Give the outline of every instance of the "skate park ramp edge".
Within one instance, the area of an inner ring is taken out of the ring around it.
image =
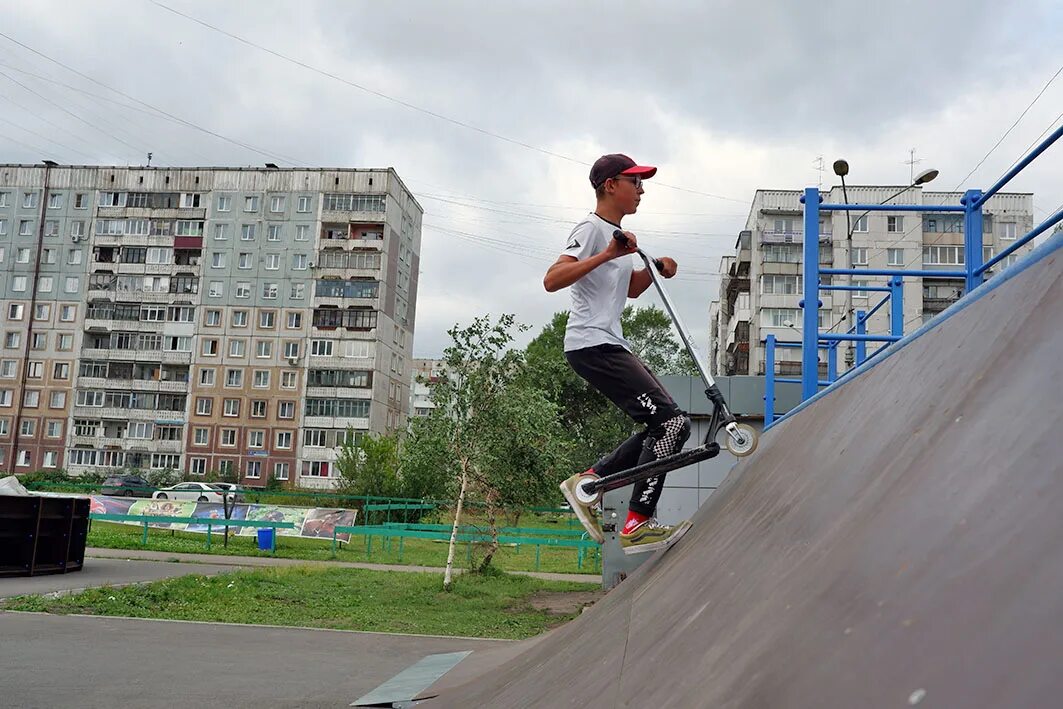
[[[506,648],[506,657],[476,651],[420,696],[425,707],[859,707],[1058,706],[1063,693],[1063,425],[1063,234],[1056,234],[1026,258],[997,276],[846,380],[807,402],[766,432],[757,452],[742,461],[693,519],[694,527],[675,547],[657,554],[580,617],[544,635]]]

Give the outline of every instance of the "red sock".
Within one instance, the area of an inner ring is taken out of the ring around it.
[[[629,534],[639,525],[649,519],[649,515],[644,515],[634,511],[629,510],[625,524],[622,530],[622,534]]]
[[[593,467],[580,474],[582,476],[592,475],[596,475],[596,473]]]

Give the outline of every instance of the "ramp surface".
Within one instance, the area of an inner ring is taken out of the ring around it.
[[[429,707],[961,707],[984,706],[1039,707],[1063,705],[1063,316],[1063,237],[1057,236],[1022,264],[970,295],[941,322],[894,346],[892,353],[773,428],[696,516],[693,529],[673,548],[655,557],[582,616],[505,659],[475,653],[458,666],[462,684],[443,681],[423,694]]]

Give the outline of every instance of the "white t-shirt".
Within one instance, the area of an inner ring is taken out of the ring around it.
[[[615,344],[631,352],[631,345],[623,336],[620,317],[626,303],[633,266],[630,255],[606,261],[571,285],[571,304],[564,342],[564,351],[571,351],[604,344]],[[584,260],[605,250],[612,239],[612,234],[619,226],[591,213],[587,218],[576,225],[568,238],[562,254]]]

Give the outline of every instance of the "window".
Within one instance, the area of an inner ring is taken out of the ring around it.
[[[212,387],[215,383],[215,368],[201,368],[200,370],[199,385],[205,387]]]
[[[15,262],[24,264],[29,263],[30,259],[31,253],[30,249],[26,247],[22,247],[17,249],[16,253]]]
[[[32,350],[43,350],[47,348],[47,344],[48,334],[46,333],[34,333],[32,338],[31,347]]]
[[[271,196],[270,211],[274,213],[282,213],[285,209],[285,196]]]
[[[88,201],[86,193],[76,193],[74,201],[74,209],[86,209],[88,206]]]
[[[17,366],[17,361],[13,360],[4,360],[0,362],[0,377],[7,378],[13,378],[16,376]]]
[[[285,450],[291,449],[292,445],[292,433],[289,431],[281,431],[276,433],[276,441],[275,448]]]
[[[21,342],[21,332],[8,332],[5,336],[5,348],[10,349],[15,349],[19,347]]]
[[[247,463],[247,470],[246,477],[250,479],[257,479],[261,477],[262,462],[257,460],[249,460]]]
[[[195,427],[193,433],[193,445],[200,446],[204,446],[209,445],[209,433],[210,429],[205,427]]]
[[[294,419],[295,403],[294,401],[281,401],[278,405],[278,418],[283,419]]]
[[[30,451],[26,450],[19,450],[17,458],[16,465],[24,467],[30,466],[31,460]]]
[[[57,350],[64,351],[71,351],[73,348],[73,335],[62,333],[58,335],[57,342]]]
[[[242,377],[243,373],[243,369],[226,369],[226,381],[225,386],[231,388],[237,388],[243,386],[243,381]]]
[[[284,344],[284,355],[285,359],[297,359],[299,356],[299,341],[286,341]]]
[[[20,220],[19,225],[19,236],[33,236],[33,228],[34,224],[33,220]]]
[[[263,282],[262,298],[271,300],[278,298],[279,284],[275,282]]]
[[[66,362],[56,362],[53,366],[53,379],[60,380],[69,380],[70,364]]]
[[[56,264],[56,249],[52,248],[44,248],[41,253],[41,264]]]
[[[761,325],[764,327],[788,327],[787,322],[799,328],[802,321],[802,310],[794,308],[761,308]]]
[[[923,265],[964,265],[964,251],[962,246],[923,246]]]
[[[855,232],[868,232],[868,215],[864,215],[857,219],[854,225],[853,230]]]
[[[268,340],[258,340],[256,343],[256,358],[269,359],[272,355],[272,342]]]
[[[232,313],[232,327],[247,327],[248,321],[248,310],[234,310]]]
[[[853,267],[860,266],[868,266],[868,251],[867,247],[853,247],[851,250],[851,264]]]
[[[982,253],[982,263],[985,263],[989,261],[994,257],[995,251],[993,247],[989,246],[983,246]]]
[[[221,322],[221,310],[209,309],[206,313],[206,326],[220,326]]]
[[[279,462],[274,464],[273,473],[274,480],[287,480],[289,476],[289,464]]]
[[[288,311],[287,314],[287,321],[286,325],[287,329],[297,329],[301,328],[301,318],[302,314],[299,312]]]
[[[40,391],[36,390],[24,390],[24,406],[28,408],[37,408],[40,403]]]
[[[792,295],[798,293],[798,277],[795,275],[764,275],[761,280],[763,294],[773,294]]]
[[[49,396],[49,408],[58,409],[64,408],[66,404],[66,391],[52,391]]]
[[[231,429],[227,428],[221,430],[220,442],[221,446],[232,447],[236,446],[236,429]]]
[[[244,209],[245,212],[254,212],[258,211],[259,207],[259,196],[245,196]]]
[[[10,192],[0,192],[0,207],[9,207],[9,198]]]
[[[249,252],[242,252],[238,254],[238,269],[247,270],[253,268],[253,254]]]
[[[50,318],[50,314],[51,304],[36,304],[35,308],[34,317],[34,321],[48,321]]]
[[[281,388],[288,389],[295,389],[297,385],[297,373],[293,371],[286,371],[282,373]]]
[[[251,417],[256,418],[263,418],[267,416],[268,404],[266,400],[251,400]]]
[[[270,376],[269,370],[255,370],[253,374],[253,382],[252,386],[255,388],[268,388],[269,384]]]
[[[235,297],[245,299],[250,297],[251,293],[251,286],[250,282],[237,282],[236,286]]]
[[[0,236],[7,234],[7,220],[0,219]]]
[[[22,320],[24,315],[24,304],[12,303],[8,307],[8,311],[7,316],[8,320]]]
[[[128,422],[126,429],[126,438],[145,440],[151,439],[153,435],[153,424],[146,422]]]
[[[332,211],[368,211],[383,212],[385,208],[385,195],[357,194],[340,194],[325,194],[323,210]]]
[[[79,277],[72,277],[66,277],[64,285],[64,291],[67,293],[77,293],[79,290],[79,286],[80,282]]]
[[[48,205],[48,209],[60,209],[63,207],[64,199],[64,195],[61,193],[53,193],[49,195]]]
[[[282,225],[278,224],[269,224],[267,231],[267,240],[273,242],[281,241],[282,236]]]
[[[295,241],[309,241],[309,233],[310,225],[296,225],[296,232]]]
[[[226,264],[225,253],[223,252],[213,252],[212,255],[211,268],[225,268]]]
[[[302,475],[308,477],[329,477],[329,462],[323,461],[304,461],[302,465]]]
[[[221,223],[214,224],[214,239],[219,241],[228,239],[228,234],[229,224]]]
[[[294,254],[293,257],[293,266],[292,266],[294,270],[306,270],[308,266],[308,259],[306,254]]]
[[[305,402],[305,416],[324,416],[350,418],[365,418],[369,416],[370,406],[370,401],[365,399],[308,398]]]
[[[291,287],[290,295],[291,299],[297,300],[301,300],[305,298],[305,284],[301,283],[293,283]]]
[[[276,312],[271,310],[259,311],[259,328],[266,329],[273,329],[275,325]]]
[[[206,473],[206,458],[191,458],[189,471],[191,475],[202,476]]]
[[[83,254],[82,250],[73,248],[68,250],[68,254],[67,265],[80,265],[83,261]]]
[[[27,277],[24,275],[15,275],[11,281],[11,289],[15,292],[25,292],[27,287]]]
[[[167,309],[167,322],[177,322],[190,323],[194,322],[195,310],[192,306],[169,306]]]
[[[56,220],[46,220],[44,224],[44,236],[49,237],[56,237],[59,233],[59,222]]]
[[[222,297],[224,294],[224,285],[222,281],[210,281],[208,289],[208,295],[211,297]]]
[[[326,447],[326,431],[322,429],[305,429],[303,442],[304,446],[311,447]]]
[[[245,342],[241,339],[232,339],[229,344],[229,357],[240,358],[245,357]]]
[[[255,224],[243,224],[241,230],[241,240],[248,241],[253,241],[255,238]]]
[[[903,231],[903,216],[887,216],[887,232],[898,233]]]
[[[1017,238],[1017,224],[1014,222],[1000,222],[1000,239],[1005,240],[1013,240]]]
[[[899,248],[887,248],[887,266],[896,266],[901,267],[905,265],[903,259],[903,249]]]
[[[223,415],[227,417],[238,417],[240,414],[240,399],[228,398],[224,400]]]
[[[216,356],[218,353],[218,340],[213,338],[203,339],[201,353],[205,356]]]
[[[217,211],[222,212],[227,212],[231,211],[231,203],[232,199],[230,195],[219,195],[217,199]]]
[[[46,429],[46,436],[50,438],[57,438],[62,437],[63,421],[51,420],[47,422]]]
[[[177,220],[175,234],[178,236],[202,236],[204,221],[182,220]]]
[[[248,432],[247,441],[248,447],[254,449],[258,448],[259,449],[264,447],[264,438],[265,432],[261,430],[250,430]]]
[[[38,204],[38,193],[34,191],[35,192],[23,192],[23,202],[22,204],[23,208],[36,208]]]
[[[311,356],[332,356],[333,352],[334,340],[311,340]]]
[[[185,193],[181,195],[181,199],[180,208],[198,208],[202,206],[202,194],[194,193]]]
[[[868,291],[852,291],[852,296],[853,300],[868,300]],[[855,287],[866,287],[870,286],[870,282],[867,280],[860,280],[854,279],[851,284]]]
[[[43,362],[39,361],[30,361],[27,366],[27,375],[29,378],[38,379],[42,378],[43,374]]]
[[[278,270],[280,266],[280,255],[275,253],[269,253],[265,255],[265,266],[266,270]]]
[[[297,212],[302,213],[309,213],[311,210],[311,197],[307,195],[302,195],[298,197]]]
[[[0,390],[0,407],[8,408],[12,406],[13,394],[12,390],[8,389]],[[6,426],[6,419],[5,424]]]

